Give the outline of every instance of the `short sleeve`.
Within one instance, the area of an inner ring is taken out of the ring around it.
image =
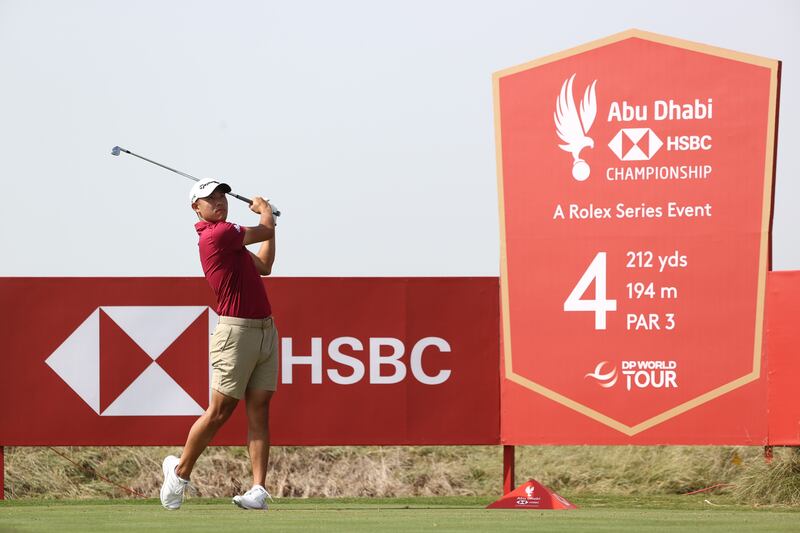
[[[215,226],[212,236],[212,241],[217,248],[227,251],[234,251],[243,248],[244,229],[237,224],[222,222]]]

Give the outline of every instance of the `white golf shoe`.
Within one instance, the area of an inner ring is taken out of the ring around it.
[[[258,485],[255,485],[244,494],[235,496],[232,500],[234,504],[243,509],[250,510],[267,510],[268,507],[266,501],[268,497],[271,501],[272,498],[268,491],[262,486]]]
[[[179,463],[179,458],[171,455],[165,458],[162,464],[162,468],[164,476],[164,481],[160,493],[161,502],[163,507],[169,510],[175,510],[180,508],[182,503],[184,492],[190,481],[179,478],[175,472],[175,468]]]

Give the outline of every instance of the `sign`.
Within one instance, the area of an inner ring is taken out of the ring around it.
[[[287,445],[494,444],[528,442],[539,444],[647,443],[652,444],[800,444],[800,410],[795,398],[800,365],[795,349],[799,336],[795,325],[800,299],[800,272],[770,272],[767,285],[765,342],[760,379],[630,438],[542,395],[531,403],[529,390],[508,381],[500,394],[499,284],[496,278],[270,278],[266,280],[282,342],[280,381],[271,412],[273,443]],[[11,304],[1,310],[5,348],[0,354],[4,371],[0,396],[0,445],[182,445],[193,420],[208,406],[208,346],[210,329],[216,322],[209,289],[201,278],[0,278],[0,298]],[[213,444],[241,444],[247,427],[241,406]]]
[[[275,445],[368,445],[495,444],[499,439],[498,279],[492,278],[269,278],[265,280],[282,344],[278,391],[271,406],[271,439]],[[4,380],[0,392],[0,445],[182,445],[193,422],[209,406],[209,339],[217,320],[210,289],[203,278],[0,278],[0,297],[11,304],[2,308]],[[246,437],[246,418],[241,405],[212,444],[242,444]]]
[[[758,394],[756,382],[761,375],[765,285],[768,268],[779,65],[776,61],[633,30],[497,73],[494,78],[501,230],[501,282],[503,354],[503,436],[511,444],[548,441],[657,443],[682,434],[689,444],[705,438],[683,426],[692,411],[729,395]],[[740,423],[748,410],[725,410],[717,438],[738,439],[765,434],[766,426],[753,417],[753,425]],[[546,426],[531,414],[555,407],[554,425]],[[653,430],[670,421],[668,433]]]

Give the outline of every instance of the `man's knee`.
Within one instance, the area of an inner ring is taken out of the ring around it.
[[[274,393],[274,391],[247,389],[245,399],[248,409],[254,409],[259,410],[268,409],[272,397]]]
[[[207,415],[211,423],[217,425],[222,425],[233,413],[238,403],[236,398],[225,396],[214,391],[211,402],[207,411]]]
[[[223,410],[209,410],[208,415],[210,423],[217,426],[220,426],[226,422],[230,417],[233,411]]]
[[[269,407],[272,395],[272,391],[254,391],[248,390],[246,401],[246,407],[249,431],[268,431]]]

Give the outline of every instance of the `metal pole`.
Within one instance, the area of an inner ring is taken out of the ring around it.
[[[503,494],[509,494],[515,487],[515,446],[511,445],[503,445],[503,472],[504,476],[503,483]]]
[[[4,483],[4,447],[0,445],[0,500],[4,499],[5,486]]]

